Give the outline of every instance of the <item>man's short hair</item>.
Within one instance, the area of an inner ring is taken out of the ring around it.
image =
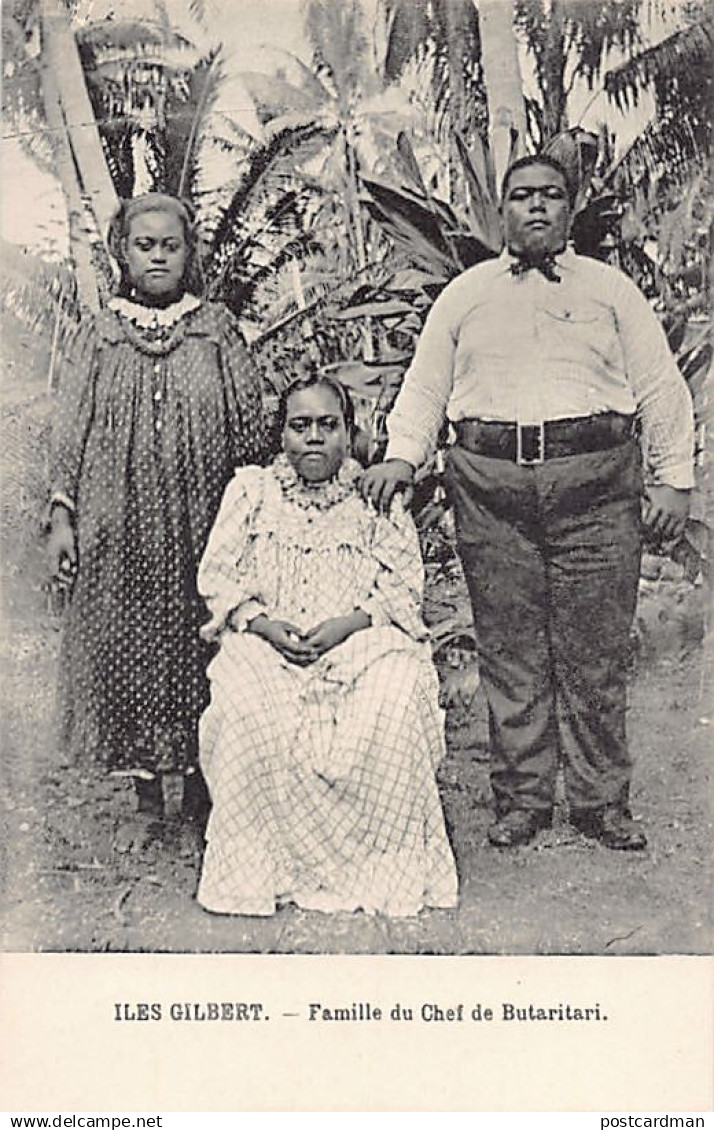
[[[550,156],[533,154],[522,157],[515,161],[507,168],[502,181],[501,190],[501,203],[505,200],[506,194],[513,174],[525,168],[536,166],[546,166],[559,173],[564,181],[568,197],[569,207],[573,208],[577,192],[575,186],[571,183],[569,175],[565,167],[556,159]]]

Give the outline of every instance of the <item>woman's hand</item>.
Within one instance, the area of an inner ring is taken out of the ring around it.
[[[371,617],[360,608],[348,615],[325,620],[304,633],[290,622],[270,619],[264,613],[258,616],[249,623],[248,631],[262,637],[290,662],[303,666],[315,662],[330,650],[343,642],[356,631],[371,626]]]
[[[55,506],[52,511],[50,531],[48,536],[47,547],[48,561],[50,576],[62,589],[67,590],[72,586],[77,572],[78,562],[76,535],[68,511],[62,506]]]
[[[316,657],[313,653],[312,649],[307,646],[305,638],[299,629],[290,622],[279,620],[273,620],[261,613],[250,622],[247,629],[250,633],[255,634],[266,640],[282,655],[290,662],[299,665],[305,665],[313,661]]]
[[[308,631],[304,638],[306,644],[312,649],[313,659],[317,659],[330,650],[343,642],[355,632],[370,626],[371,620],[368,614],[361,609],[357,609],[348,615],[329,619],[320,623]]]

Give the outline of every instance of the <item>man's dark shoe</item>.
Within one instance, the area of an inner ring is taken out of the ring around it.
[[[506,848],[525,844],[531,841],[539,830],[551,825],[552,819],[552,814],[549,810],[527,809],[514,809],[499,818],[488,830],[488,839],[493,846]]]
[[[584,809],[571,811],[570,819],[574,827],[588,837],[597,839],[610,849],[619,850],[642,850],[648,845],[645,834],[636,822],[632,820],[629,810],[619,805],[609,805],[601,808],[590,810]]]

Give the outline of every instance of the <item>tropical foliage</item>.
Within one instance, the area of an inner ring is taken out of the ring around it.
[[[448,171],[441,184],[431,184],[432,188],[446,188],[446,198],[453,203],[463,186],[459,178],[459,166],[455,150],[457,136],[469,142],[480,135],[485,136],[488,128],[488,114],[481,62],[481,39],[477,8],[471,0],[435,0],[430,4],[414,4],[406,0],[384,0],[388,21],[387,49],[385,59],[385,72],[391,81],[399,81],[406,89],[414,76],[426,78],[433,122],[432,136],[447,153]]]
[[[53,162],[53,148],[44,113],[40,60],[41,39],[40,34],[39,7],[36,0],[8,0],[0,9],[3,67],[2,98],[3,119],[11,136],[16,139],[27,155],[46,171],[51,170]]]
[[[523,36],[534,64],[539,97],[527,99],[530,132],[535,149],[540,149],[552,138],[570,126],[568,108],[569,98],[577,82],[582,79],[591,90],[600,79],[605,61],[613,48],[631,55],[641,42],[640,21],[641,0],[600,0],[594,3],[584,3],[580,0],[516,0],[516,26]]]
[[[472,0],[381,0],[367,9],[359,0],[305,0],[303,11],[309,58],[265,50],[240,80],[254,107],[258,130],[250,136],[219,109],[226,64],[218,45],[198,47],[210,39],[211,4],[191,0],[197,35],[175,29],[161,0],[155,0],[152,19],[86,21],[74,27],[86,84],[115,187],[121,195],[151,187],[179,193],[193,202],[199,216],[203,278],[207,295],[226,300],[239,317],[274,392],[308,359],[338,374],[354,391],[370,457],[384,448],[384,424],[427,310],[450,277],[500,250],[498,187],[489,142],[488,96],[482,65],[485,24]],[[692,0],[681,9],[676,31],[653,48],[644,45],[644,0],[514,0],[515,28],[532,66],[536,93],[526,100],[530,146],[556,154],[579,187],[574,237],[580,252],[614,260],[634,276],[659,311],[699,407],[711,356],[704,323],[708,301],[708,230],[712,215],[711,144],[712,15],[708,5]],[[46,133],[32,128],[42,121],[37,5],[33,0],[12,0],[3,7],[6,112],[40,159],[53,161]],[[624,112],[651,94],[656,112],[628,150],[619,155],[607,128],[595,134],[569,123],[571,95],[577,84],[598,90]],[[419,483],[417,507],[428,568],[447,576],[455,561],[448,513],[440,490],[438,458]],[[61,274],[45,289],[47,324],[56,325],[56,309],[71,310],[73,295]],[[453,608],[439,628],[439,647],[465,647],[463,609]],[[219,184],[206,175],[215,156],[231,171]],[[45,284],[37,277],[32,302]],[[24,303],[15,287],[13,303]]]

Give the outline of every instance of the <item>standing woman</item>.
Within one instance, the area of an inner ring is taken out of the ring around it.
[[[205,813],[205,790],[197,765],[197,720],[208,700],[204,648],[198,633],[203,617],[196,589],[196,571],[224,489],[237,466],[262,461],[263,425],[261,387],[232,314],[222,305],[201,301],[190,287],[195,245],[193,215],[186,204],[170,195],[148,194],[121,203],[110,229],[109,244],[121,271],[119,293],[102,312],[82,323],[61,381],[53,431],[49,553],[52,576],[72,591],[63,644],[62,673],[64,736],[71,758],[95,758],[109,770],[133,776],[138,800],[136,818],[119,830],[114,846],[125,851],[160,835],[164,806],[161,775],[172,771],[184,775],[184,815],[200,819]]]

